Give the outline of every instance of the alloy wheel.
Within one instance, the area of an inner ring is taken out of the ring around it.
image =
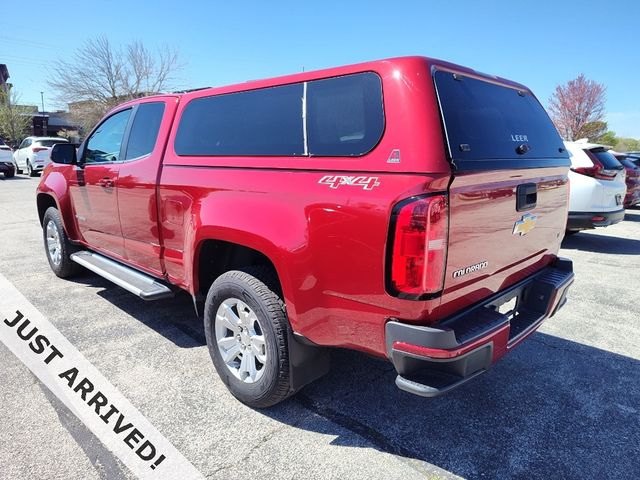
[[[221,303],[217,311],[215,319],[215,334],[217,346],[222,359],[230,372],[238,379],[246,383],[254,383],[260,380],[265,370],[267,359],[266,345],[263,330],[255,313],[247,304],[236,298],[228,298]]]
[[[56,266],[60,264],[62,257],[62,247],[61,242],[60,235],[57,228],[55,224],[52,220],[49,220],[46,226],[46,238],[48,253],[51,260]]]

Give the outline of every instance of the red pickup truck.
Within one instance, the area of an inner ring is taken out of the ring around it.
[[[82,265],[149,301],[173,295],[178,288],[188,291],[204,321],[208,346],[217,371],[235,397],[252,406],[265,407],[278,403],[327,371],[330,347],[346,347],[391,360],[398,373],[396,384],[402,389],[423,396],[441,395],[485,371],[562,306],[573,278],[572,261],[557,257],[566,226],[569,157],[551,121],[534,95],[523,85],[445,62],[419,56],[378,61],[187,93],[147,97],[123,104],[110,111],[79,146],[56,144],[37,191],[37,204],[49,265],[59,277],[68,277]]]

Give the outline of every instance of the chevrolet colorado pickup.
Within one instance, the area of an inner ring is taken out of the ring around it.
[[[48,261],[55,274],[65,279],[82,265],[147,300],[170,297],[180,288],[189,292],[204,323],[208,347],[216,370],[234,396],[249,405],[263,408],[283,400],[328,371],[330,347],[351,348],[390,360],[396,368],[398,388],[423,396],[436,396],[461,385],[485,371],[562,307],[573,278],[572,261],[557,257],[567,221],[569,155],[542,106],[526,86],[446,62],[422,57],[404,57],[190,92],[137,99],[112,109],[77,149],[71,144],[55,145],[37,191],[37,205]]]

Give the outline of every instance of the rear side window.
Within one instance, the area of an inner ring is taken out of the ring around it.
[[[308,150],[311,155],[326,156],[355,156],[364,154],[373,149],[380,139],[384,129],[384,118],[381,82],[379,77],[372,73],[359,74],[309,82],[307,89],[307,126]]]
[[[381,80],[376,74],[368,72],[338,77],[262,89],[194,99],[186,106],[179,124],[174,147],[177,155],[290,156],[359,156],[372,150],[380,139],[384,129],[384,117]]]
[[[165,106],[164,102],[141,103],[137,109],[131,129],[127,145],[125,160],[137,158],[150,154],[154,149],[163,115]]]
[[[434,77],[452,159],[469,160],[525,160],[529,158],[568,158],[561,139],[549,117],[541,105],[531,93],[444,71],[437,71]]]
[[[603,168],[609,170],[614,169],[620,169],[621,165],[619,161],[609,152],[603,148],[595,148],[593,149],[585,149],[585,153],[592,158],[596,157],[595,158],[602,164]]]
[[[175,150],[178,155],[237,155],[292,156],[304,154],[302,112],[303,84],[294,84],[285,86],[193,99],[186,107],[181,119],[175,142]]]

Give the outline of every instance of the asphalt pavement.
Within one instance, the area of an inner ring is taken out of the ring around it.
[[[335,350],[330,373],[289,400],[269,410],[252,410],[233,399],[216,375],[206,347],[202,323],[195,317],[189,296],[147,303],[88,271],[70,281],[55,278],[46,261],[35,204],[35,190],[39,179],[19,175],[12,179],[0,178],[0,271],[65,335],[206,478],[319,479],[383,478],[387,479],[440,478],[561,478],[638,479],[640,473],[640,209],[629,210],[623,223],[565,238],[561,254],[573,260],[576,277],[566,307],[489,372],[443,398],[423,399],[396,389],[392,365],[355,352]],[[101,479],[133,478],[131,472],[0,342],[0,478]]]

